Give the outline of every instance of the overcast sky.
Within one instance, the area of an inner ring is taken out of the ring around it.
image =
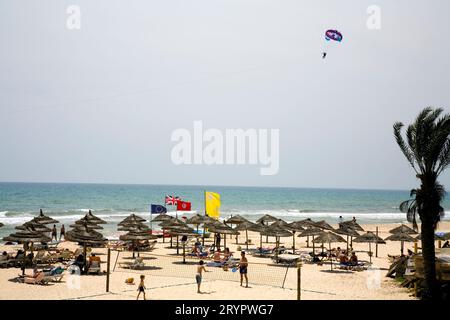
[[[450,68],[448,40],[450,1],[361,1],[233,0],[33,1],[2,0],[0,4],[0,181],[237,185],[312,187],[408,189],[418,186],[413,173],[394,141],[391,127],[395,121],[411,122],[422,108],[429,105],[443,107],[448,113],[450,101]],[[277,175],[261,176],[257,165],[224,166],[174,165],[171,160],[171,133],[178,128],[192,129],[194,120],[202,120],[205,128],[229,129],[236,128],[280,129],[280,169]],[[81,10],[81,30],[69,30],[66,26],[68,5],[78,5]],[[377,4],[381,10],[381,30],[367,29],[367,6]],[[323,33],[330,28],[341,31],[345,39],[339,44],[325,42]],[[449,188],[450,174],[446,172],[440,179]],[[328,54],[325,60],[321,56],[324,47]]]

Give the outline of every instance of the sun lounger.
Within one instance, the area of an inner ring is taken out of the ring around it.
[[[45,284],[46,282],[44,278],[45,278],[44,272],[39,272],[35,277],[27,276],[23,276],[19,275],[19,282],[21,282],[29,284]]]
[[[101,269],[100,265],[100,261],[92,261],[88,269],[87,273],[89,274],[93,273],[100,274]]]
[[[60,267],[57,267],[46,273],[44,275],[44,281],[48,282],[52,281],[53,282],[60,282],[62,279],[64,275],[65,274],[63,274],[65,270],[64,269]]]
[[[134,269],[139,269],[145,267],[145,263],[144,263],[142,258],[137,258],[132,262],[119,262],[119,267],[123,268]]]

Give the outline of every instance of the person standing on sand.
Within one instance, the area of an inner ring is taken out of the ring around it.
[[[243,279],[245,275],[246,284],[246,288],[248,288],[248,276],[247,278],[248,261],[245,255],[245,251],[241,251],[241,258],[239,262],[239,266],[240,278],[240,286],[244,285],[243,284]]]
[[[51,239],[52,241],[54,237],[56,242],[58,240],[57,237],[57,232],[56,225],[54,225],[52,231],[51,235]]]
[[[59,239],[61,242],[61,239],[63,236],[65,241],[65,229],[64,225],[62,225],[60,231],[60,235]]]
[[[146,276],[142,275],[140,277],[140,282],[138,288],[139,293],[138,293],[136,301],[137,300],[138,300],[141,293],[142,291],[143,295],[145,301],[146,300],[145,289],[146,289],[145,286],[144,281],[145,277]]]
[[[205,269],[204,265],[204,261],[200,259],[199,264],[197,267],[197,272],[195,277],[196,279],[197,286],[198,288],[197,293],[200,294],[202,293],[200,289],[202,280],[202,272],[209,272],[209,271]]]

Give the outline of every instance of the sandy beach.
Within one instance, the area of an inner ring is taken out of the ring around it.
[[[195,272],[198,259],[188,258],[186,264],[182,264],[182,249],[176,255],[175,238],[171,249],[168,238],[164,244],[160,238],[153,251],[139,253],[145,263],[145,270],[132,270],[121,268],[119,263],[132,260],[132,252],[111,250],[111,271],[109,293],[106,292],[106,275],[70,275],[66,272],[61,282],[44,285],[32,285],[19,283],[14,280],[22,270],[18,268],[0,268],[0,299],[106,299],[123,300],[136,299],[138,279],[142,273],[146,276],[145,280],[147,299],[157,300],[164,299],[233,299],[237,300],[256,299],[297,299],[297,268],[277,265],[270,259],[248,255],[249,265],[249,288],[239,287],[239,274],[214,267],[206,267],[210,272],[204,274],[202,288],[203,294],[196,294]],[[328,261],[321,265],[303,263],[301,269],[301,299],[337,300],[380,299],[398,300],[415,299],[410,291],[399,286],[394,279],[384,277],[389,266],[388,255],[399,255],[401,243],[388,241],[386,245],[378,245],[378,257],[372,257],[373,267],[363,271],[349,271],[335,268],[332,272]],[[234,237],[227,236],[227,245],[233,253],[235,257],[239,257],[238,246],[244,249],[245,233],[240,233],[238,245]],[[379,235],[383,238],[388,237],[388,231],[400,224],[386,224],[374,225],[361,225],[365,230],[374,231],[378,225]],[[368,243],[353,243],[353,247],[359,259],[368,261]],[[312,248],[306,248],[306,238],[296,237],[296,248],[306,252]],[[107,261],[106,248],[94,248],[93,252],[100,256],[102,263]],[[258,233],[248,232],[253,246],[259,246],[260,237]],[[74,250],[79,246],[71,242],[61,242],[58,247]],[[450,222],[442,222],[438,231],[450,232]],[[21,247],[2,245],[0,251],[12,252]],[[281,239],[281,245],[290,248],[292,244],[292,237]],[[346,248],[346,243],[333,243],[332,247]],[[134,277],[134,285],[125,284],[125,279]],[[273,239],[269,238],[269,243],[263,243],[263,246],[274,246]],[[405,243],[405,250],[414,248],[412,243]],[[106,262],[102,264],[102,270],[106,270]],[[27,269],[27,273],[31,273],[32,269]]]

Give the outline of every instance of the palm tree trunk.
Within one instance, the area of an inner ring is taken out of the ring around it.
[[[436,279],[435,253],[434,232],[434,228],[433,221],[427,217],[426,219],[422,219],[421,229],[422,247],[424,269],[424,273],[425,281],[427,285],[428,292],[422,297],[425,299],[431,299],[436,300],[440,299],[440,292],[437,280]]]

